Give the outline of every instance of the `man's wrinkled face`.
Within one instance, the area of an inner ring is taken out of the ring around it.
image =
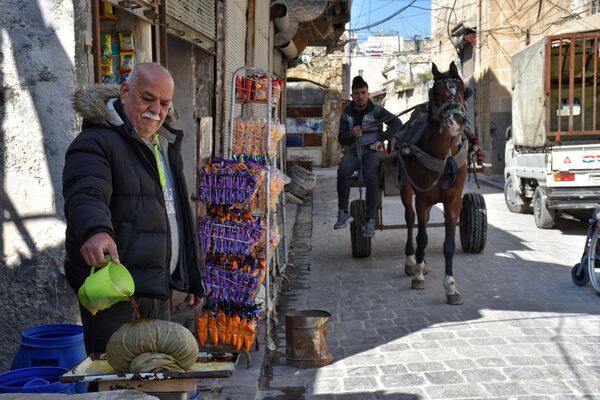
[[[147,140],[162,126],[171,106],[174,89],[174,84],[171,77],[161,71],[148,69],[143,71],[139,71],[137,78],[133,84],[123,83],[121,87],[121,101],[123,105],[123,110],[126,116],[133,125],[138,135]]]
[[[352,90],[352,94],[351,96],[353,100],[356,109],[360,110],[365,108],[366,107],[368,103],[369,95],[368,87],[362,87],[360,88],[356,88]]]

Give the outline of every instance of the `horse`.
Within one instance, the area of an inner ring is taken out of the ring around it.
[[[424,276],[428,271],[425,259],[425,250],[428,243],[427,226],[432,206],[443,202],[445,234],[443,249],[445,261],[445,277],[443,281],[448,304],[461,305],[463,301],[453,276],[453,258],[455,250],[455,233],[462,207],[462,193],[467,172],[467,163],[468,141],[462,137],[465,125],[465,85],[453,61],[447,72],[441,73],[436,65],[432,64],[433,85],[429,92],[429,102],[412,112],[408,128],[408,137],[397,138],[399,176],[401,191],[401,201],[404,206],[407,231],[405,273],[412,276],[411,289],[424,289],[425,283]],[[416,254],[413,245],[413,230],[415,219],[412,200],[415,196],[415,204],[418,226]]]

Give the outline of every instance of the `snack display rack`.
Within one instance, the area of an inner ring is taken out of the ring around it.
[[[283,212],[283,238],[278,233],[279,228],[277,206],[285,203],[280,200],[287,177],[277,169],[278,142],[285,134],[284,126],[273,121],[272,115],[282,89],[282,81],[276,80],[266,71],[252,67],[240,67],[232,76],[229,130],[229,140],[222,159],[214,158],[203,168],[198,184],[199,199],[207,205],[207,215],[198,223],[198,238],[200,246],[207,255],[205,283],[207,304],[198,319],[198,339],[201,347],[212,342],[213,348],[231,344],[237,351],[244,349],[248,353],[255,340],[255,329],[259,315],[266,319],[266,346],[271,350],[276,349],[271,334],[270,320],[276,321],[274,314],[274,283],[271,278],[282,271],[277,248],[281,240],[285,246],[285,217]],[[254,109],[254,117],[248,117],[250,109],[248,104],[262,104]],[[257,296],[264,284],[264,304],[261,296]],[[256,118],[261,112],[265,118]],[[287,251],[283,256],[287,263]]]

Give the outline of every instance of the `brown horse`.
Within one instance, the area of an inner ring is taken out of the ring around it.
[[[412,113],[409,127],[410,139],[399,138],[399,171],[401,191],[401,199],[405,209],[407,232],[405,271],[407,275],[414,275],[411,287],[415,289],[424,289],[424,275],[427,271],[424,252],[428,242],[426,227],[432,206],[438,203],[443,203],[444,211],[445,238],[443,248],[445,260],[445,277],[443,283],[449,304],[462,304],[462,298],[453,277],[453,258],[455,250],[455,233],[462,207],[462,194],[467,170],[466,159],[468,148],[468,141],[462,135],[465,122],[465,87],[456,66],[452,61],[448,72],[441,73],[434,63],[432,67],[434,82],[429,94],[429,102],[421,117],[414,117],[418,110]],[[417,245],[416,254],[413,245],[413,229],[415,218],[412,200],[415,195],[415,205],[418,222]]]

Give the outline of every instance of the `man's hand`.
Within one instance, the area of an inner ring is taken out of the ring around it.
[[[361,127],[359,126],[354,126],[352,129],[351,134],[352,132],[352,136],[357,137],[362,136],[363,132]]]
[[[185,301],[189,308],[194,309],[194,310],[200,308],[204,303],[204,298],[191,293],[188,293],[185,299]]]
[[[377,151],[383,151],[384,149],[383,144],[379,141],[373,142],[370,146],[371,149]]]
[[[110,235],[105,232],[100,232],[87,239],[80,249],[80,252],[85,262],[90,266],[105,266],[106,262],[104,256],[105,252],[107,252],[115,263],[121,264],[120,262],[116,244]]]

